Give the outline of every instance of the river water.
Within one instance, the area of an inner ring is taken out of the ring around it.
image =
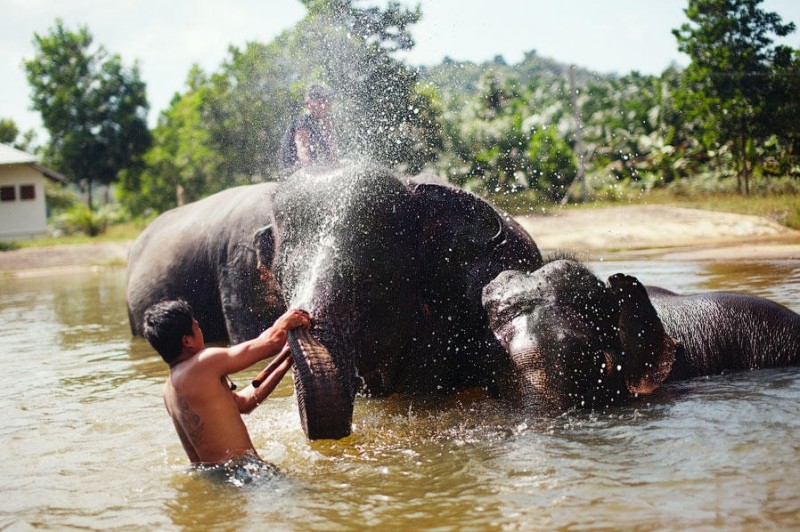
[[[251,475],[249,484],[194,471],[189,466],[159,397],[167,368],[143,340],[130,338],[125,310],[123,269],[0,279],[1,396],[0,401],[0,530],[24,530],[34,528],[133,529],[341,530],[368,528],[458,530],[497,530],[573,528],[674,529],[799,529],[800,521],[800,368],[759,371],[706,378],[668,386],[648,400],[600,413],[580,413],[544,420],[486,398],[470,396],[432,399],[357,399],[353,435],[342,441],[307,442],[301,430],[290,379],[285,379],[270,399],[245,420],[262,457],[280,468],[281,476]],[[644,282],[683,292],[725,290],[766,296],[800,312],[800,260],[742,261],[736,264],[638,259],[590,263],[602,277],[620,271],[636,274]],[[250,374],[234,378],[243,384]]]

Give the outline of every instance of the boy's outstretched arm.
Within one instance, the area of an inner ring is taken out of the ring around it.
[[[240,413],[249,413],[269,396],[288,371],[293,362],[290,349],[287,344],[282,351],[271,361],[267,368],[269,370],[264,378],[258,386],[249,385],[241,391],[233,392],[235,401],[239,409]]]
[[[268,358],[277,354],[286,346],[288,331],[297,327],[310,327],[311,319],[307,312],[300,310],[289,310],[276,320],[273,325],[261,333],[258,337],[227,348],[207,348],[199,354],[198,362],[204,366],[204,370],[210,372],[219,377],[240,372],[261,360]]]

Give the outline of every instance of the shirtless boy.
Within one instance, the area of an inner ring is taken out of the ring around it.
[[[195,464],[221,464],[233,458],[246,456],[258,457],[240,413],[249,413],[271,393],[291,366],[292,361],[287,343],[288,331],[299,326],[310,327],[310,316],[302,310],[289,310],[256,338],[227,348],[205,346],[202,332],[187,302],[179,300],[160,302],[150,307],[144,314],[144,336],[170,367],[170,373],[163,390],[165,405],[189,459]],[[227,375],[242,371],[258,361],[277,355],[271,365],[274,369],[258,387],[248,386],[240,391],[232,391],[227,384]]]

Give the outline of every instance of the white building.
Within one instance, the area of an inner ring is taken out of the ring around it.
[[[46,227],[45,180],[64,181],[64,177],[37,164],[36,158],[32,155],[15,149],[5,144],[0,144],[0,241],[10,241],[36,237],[46,234]]]

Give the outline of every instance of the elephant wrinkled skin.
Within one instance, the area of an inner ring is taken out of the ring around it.
[[[433,183],[403,183],[385,169],[368,166],[344,166],[332,171],[302,170],[282,184],[275,197],[275,255],[271,266],[290,306],[305,307],[315,319],[314,337],[326,350],[337,373],[329,378],[343,389],[332,395],[351,398],[344,411],[352,412],[352,396],[358,391],[372,395],[385,395],[395,392],[416,394],[449,392],[471,387],[482,387],[500,395],[507,391],[500,377],[508,372],[508,356],[490,332],[480,300],[482,287],[506,268],[534,269],[541,265],[540,253],[528,235],[511,219],[482,200],[464,191]],[[327,390],[314,399],[298,391],[298,401],[304,404],[306,424],[313,428],[312,416],[322,418],[325,424],[333,424],[325,405],[331,392]],[[334,431],[308,429],[308,437],[342,437],[349,431],[349,418]],[[305,389],[314,389],[314,376],[301,376]]]

